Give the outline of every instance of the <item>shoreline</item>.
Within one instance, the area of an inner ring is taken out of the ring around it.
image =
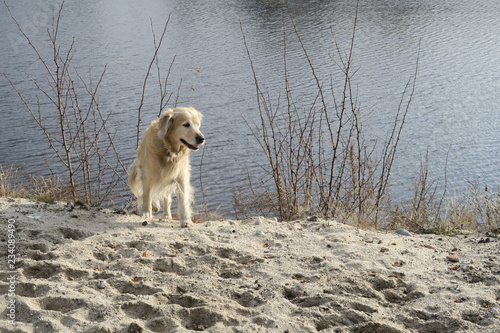
[[[8,264],[8,233],[11,229],[15,242],[15,268],[1,272],[0,286],[2,325],[13,332],[155,332],[423,332],[495,332],[500,325],[500,239],[477,234],[453,236],[433,235],[402,236],[393,232],[378,232],[359,229],[330,220],[279,222],[259,216],[241,221],[229,220],[195,223],[189,228],[179,228],[179,222],[147,222],[141,216],[116,214],[106,210],[73,208],[61,203],[47,204],[25,199],[0,198],[0,213],[3,229],[1,239],[4,267]],[[15,321],[9,324],[12,283],[8,280],[10,271],[15,271]],[[457,255],[458,262],[450,260],[449,255]]]

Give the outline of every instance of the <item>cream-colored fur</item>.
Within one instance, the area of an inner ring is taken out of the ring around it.
[[[147,218],[153,218],[153,211],[159,211],[161,201],[163,201],[163,218],[172,219],[170,206],[172,201],[171,195],[175,192],[178,199],[178,211],[181,227],[186,227],[191,221],[192,188],[190,184],[190,168],[189,155],[192,150],[196,150],[205,140],[199,129],[201,122],[202,115],[193,108],[178,107],[164,111],[159,119],[152,121],[150,126],[145,132],[137,150],[137,157],[128,170],[129,186],[137,198],[138,211]]]

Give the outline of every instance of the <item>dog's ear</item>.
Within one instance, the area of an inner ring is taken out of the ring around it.
[[[171,110],[166,110],[160,118],[157,124],[158,134],[161,138],[164,138],[167,134],[170,128],[172,127],[174,115],[172,112],[168,112]]]

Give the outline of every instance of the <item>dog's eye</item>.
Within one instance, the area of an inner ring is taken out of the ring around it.
[[[184,127],[189,128],[190,127],[190,123],[184,123],[183,125]]]

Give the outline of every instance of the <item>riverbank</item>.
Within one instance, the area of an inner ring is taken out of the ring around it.
[[[273,332],[495,332],[500,325],[500,240],[494,236],[470,234],[451,237],[440,235],[419,235],[405,236],[392,232],[371,232],[332,221],[320,220],[283,222],[257,217],[241,221],[228,220],[199,223],[188,229],[181,229],[178,222],[146,221],[141,217],[102,210],[89,210],[60,203],[48,204],[22,199],[0,198],[1,237],[3,268],[8,264],[9,229],[15,240],[15,281],[13,294],[9,271],[3,270],[0,283],[2,326],[14,332]],[[13,312],[8,307],[15,293],[14,322],[9,325],[7,316]]]

